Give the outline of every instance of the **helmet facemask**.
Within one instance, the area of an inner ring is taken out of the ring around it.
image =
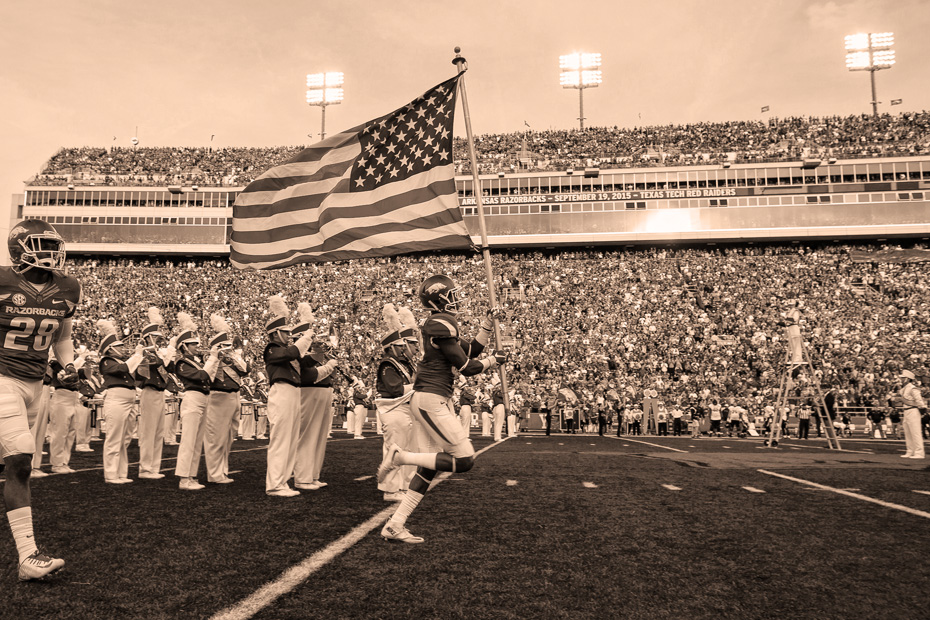
[[[11,251],[11,258],[14,262],[14,270],[21,273],[33,268],[37,268],[52,271],[61,271],[64,267],[66,255],[63,239],[56,233],[51,231],[30,234],[24,238],[16,241],[20,249],[18,260]]]

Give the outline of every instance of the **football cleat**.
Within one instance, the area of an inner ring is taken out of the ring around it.
[[[65,564],[64,560],[50,557],[36,550],[22,562],[19,566],[18,576],[20,581],[27,581],[40,579],[61,570]]]
[[[403,526],[389,522],[382,528],[381,535],[385,540],[392,541],[402,542],[410,544],[417,544],[425,542],[424,538],[412,534]]]
[[[388,448],[377,471],[377,479],[378,483],[382,483],[387,475],[397,467],[394,462],[395,456],[402,450],[396,443],[392,443]]]

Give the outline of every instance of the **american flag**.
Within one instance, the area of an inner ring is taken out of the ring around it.
[[[458,76],[442,83],[392,113],[330,137],[305,149],[288,162],[268,170],[242,190],[234,205],[230,260],[235,267],[262,269],[283,267],[304,262],[322,262],[429,250],[473,247],[459,208],[453,174],[452,134]]]

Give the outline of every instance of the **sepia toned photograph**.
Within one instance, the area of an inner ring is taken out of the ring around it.
[[[554,2],[302,0],[49,1],[4,4],[0,52],[0,227],[8,242],[0,254],[0,479],[7,525],[0,536],[0,619],[460,620],[906,620],[928,617],[930,575],[930,271],[930,4],[926,0],[608,1]]]

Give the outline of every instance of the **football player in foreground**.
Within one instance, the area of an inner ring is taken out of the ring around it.
[[[6,511],[19,556],[19,579],[25,581],[42,578],[61,569],[66,562],[38,551],[33,532],[30,482],[33,451],[41,450],[30,432],[29,420],[34,419],[39,409],[43,375],[49,360],[49,347],[53,348],[67,381],[76,374],[72,334],[72,316],[81,299],[81,288],[76,279],[64,273],[65,255],[64,241],[52,226],[42,220],[26,219],[13,227],[7,241],[12,267],[0,267],[0,450],[6,470],[4,497]]]
[[[376,474],[379,484],[398,466],[413,465],[418,468],[394,514],[380,532],[385,539],[411,543],[423,543],[424,539],[409,532],[406,528],[407,519],[422,499],[438,470],[459,473],[470,470],[474,463],[474,448],[455,413],[452,402],[454,379],[453,369],[458,369],[462,375],[472,376],[496,367],[504,361],[504,356],[499,354],[479,360],[475,359],[484,349],[491,337],[492,317],[501,312],[494,308],[482,322],[474,340],[470,341],[460,338],[456,317],[459,303],[458,290],[449,276],[435,275],[427,278],[419,288],[420,301],[432,312],[421,328],[423,359],[419,362],[410,405],[416,436],[415,445],[426,452],[407,452],[394,443],[387,450]]]

